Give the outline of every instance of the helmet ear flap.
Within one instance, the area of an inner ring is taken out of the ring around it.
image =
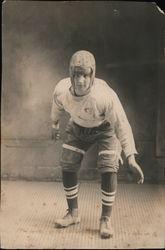
[[[69,73],[71,81],[71,83],[74,89],[74,84],[75,86],[74,81],[74,68],[75,67],[71,66],[69,68]]]

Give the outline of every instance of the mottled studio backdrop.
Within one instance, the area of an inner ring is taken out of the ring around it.
[[[99,1],[95,2],[47,1],[6,1],[2,7],[2,103],[2,178],[17,178],[45,180],[59,180],[61,176],[59,165],[59,161],[61,141],[55,144],[51,140],[51,126],[50,113],[53,89],[57,82],[68,75],[68,66],[71,55],[79,49],[85,49],[90,51],[96,56],[96,77],[103,78],[117,92],[124,107],[133,130],[138,152],[137,158],[143,169],[147,181],[164,181],[165,145],[164,134],[165,120],[164,87],[165,78],[164,74],[165,22],[164,14],[152,2],[137,2]],[[95,165],[97,147],[93,147],[85,158],[80,173],[80,179],[95,179],[98,175]],[[119,169],[119,180],[128,180],[126,169]],[[63,133],[68,116],[63,117],[61,133]]]

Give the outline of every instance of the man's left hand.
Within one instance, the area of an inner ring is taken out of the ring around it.
[[[130,171],[136,174],[137,174],[137,172],[140,177],[137,183],[140,184],[142,184],[144,181],[144,176],[143,172],[141,168],[137,163],[135,159],[134,155],[129,155],[131,156],[127,156],[129,157],[127,158]]]

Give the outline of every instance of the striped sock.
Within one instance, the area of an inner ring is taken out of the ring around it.
[[[63,181],[64,189],[67,201],[69,211],[73,211],[71,210],[78,208],[78,189],[77,178],[77,174],[74,172],[65,172],[67,171],[63,172]]]
[[[115,200],[115,196],[117,187],[117,174],[115,173],[111,173],[107,172],[102,174],[101,192],[102,206],[102,216],[106,216],[110,217],[112,210],[113,205]]]
[[[102,204],[106,206],[113,206],[113,204],[115,200],[115,193],[117,192],[105,192],[104,190],[100,190],[102,191]]]

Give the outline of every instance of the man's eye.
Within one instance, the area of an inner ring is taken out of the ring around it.
[[[90,75],[82,74],[75,74],[74,77],[78,78],[82,76],[82,77],[86,78]]]

